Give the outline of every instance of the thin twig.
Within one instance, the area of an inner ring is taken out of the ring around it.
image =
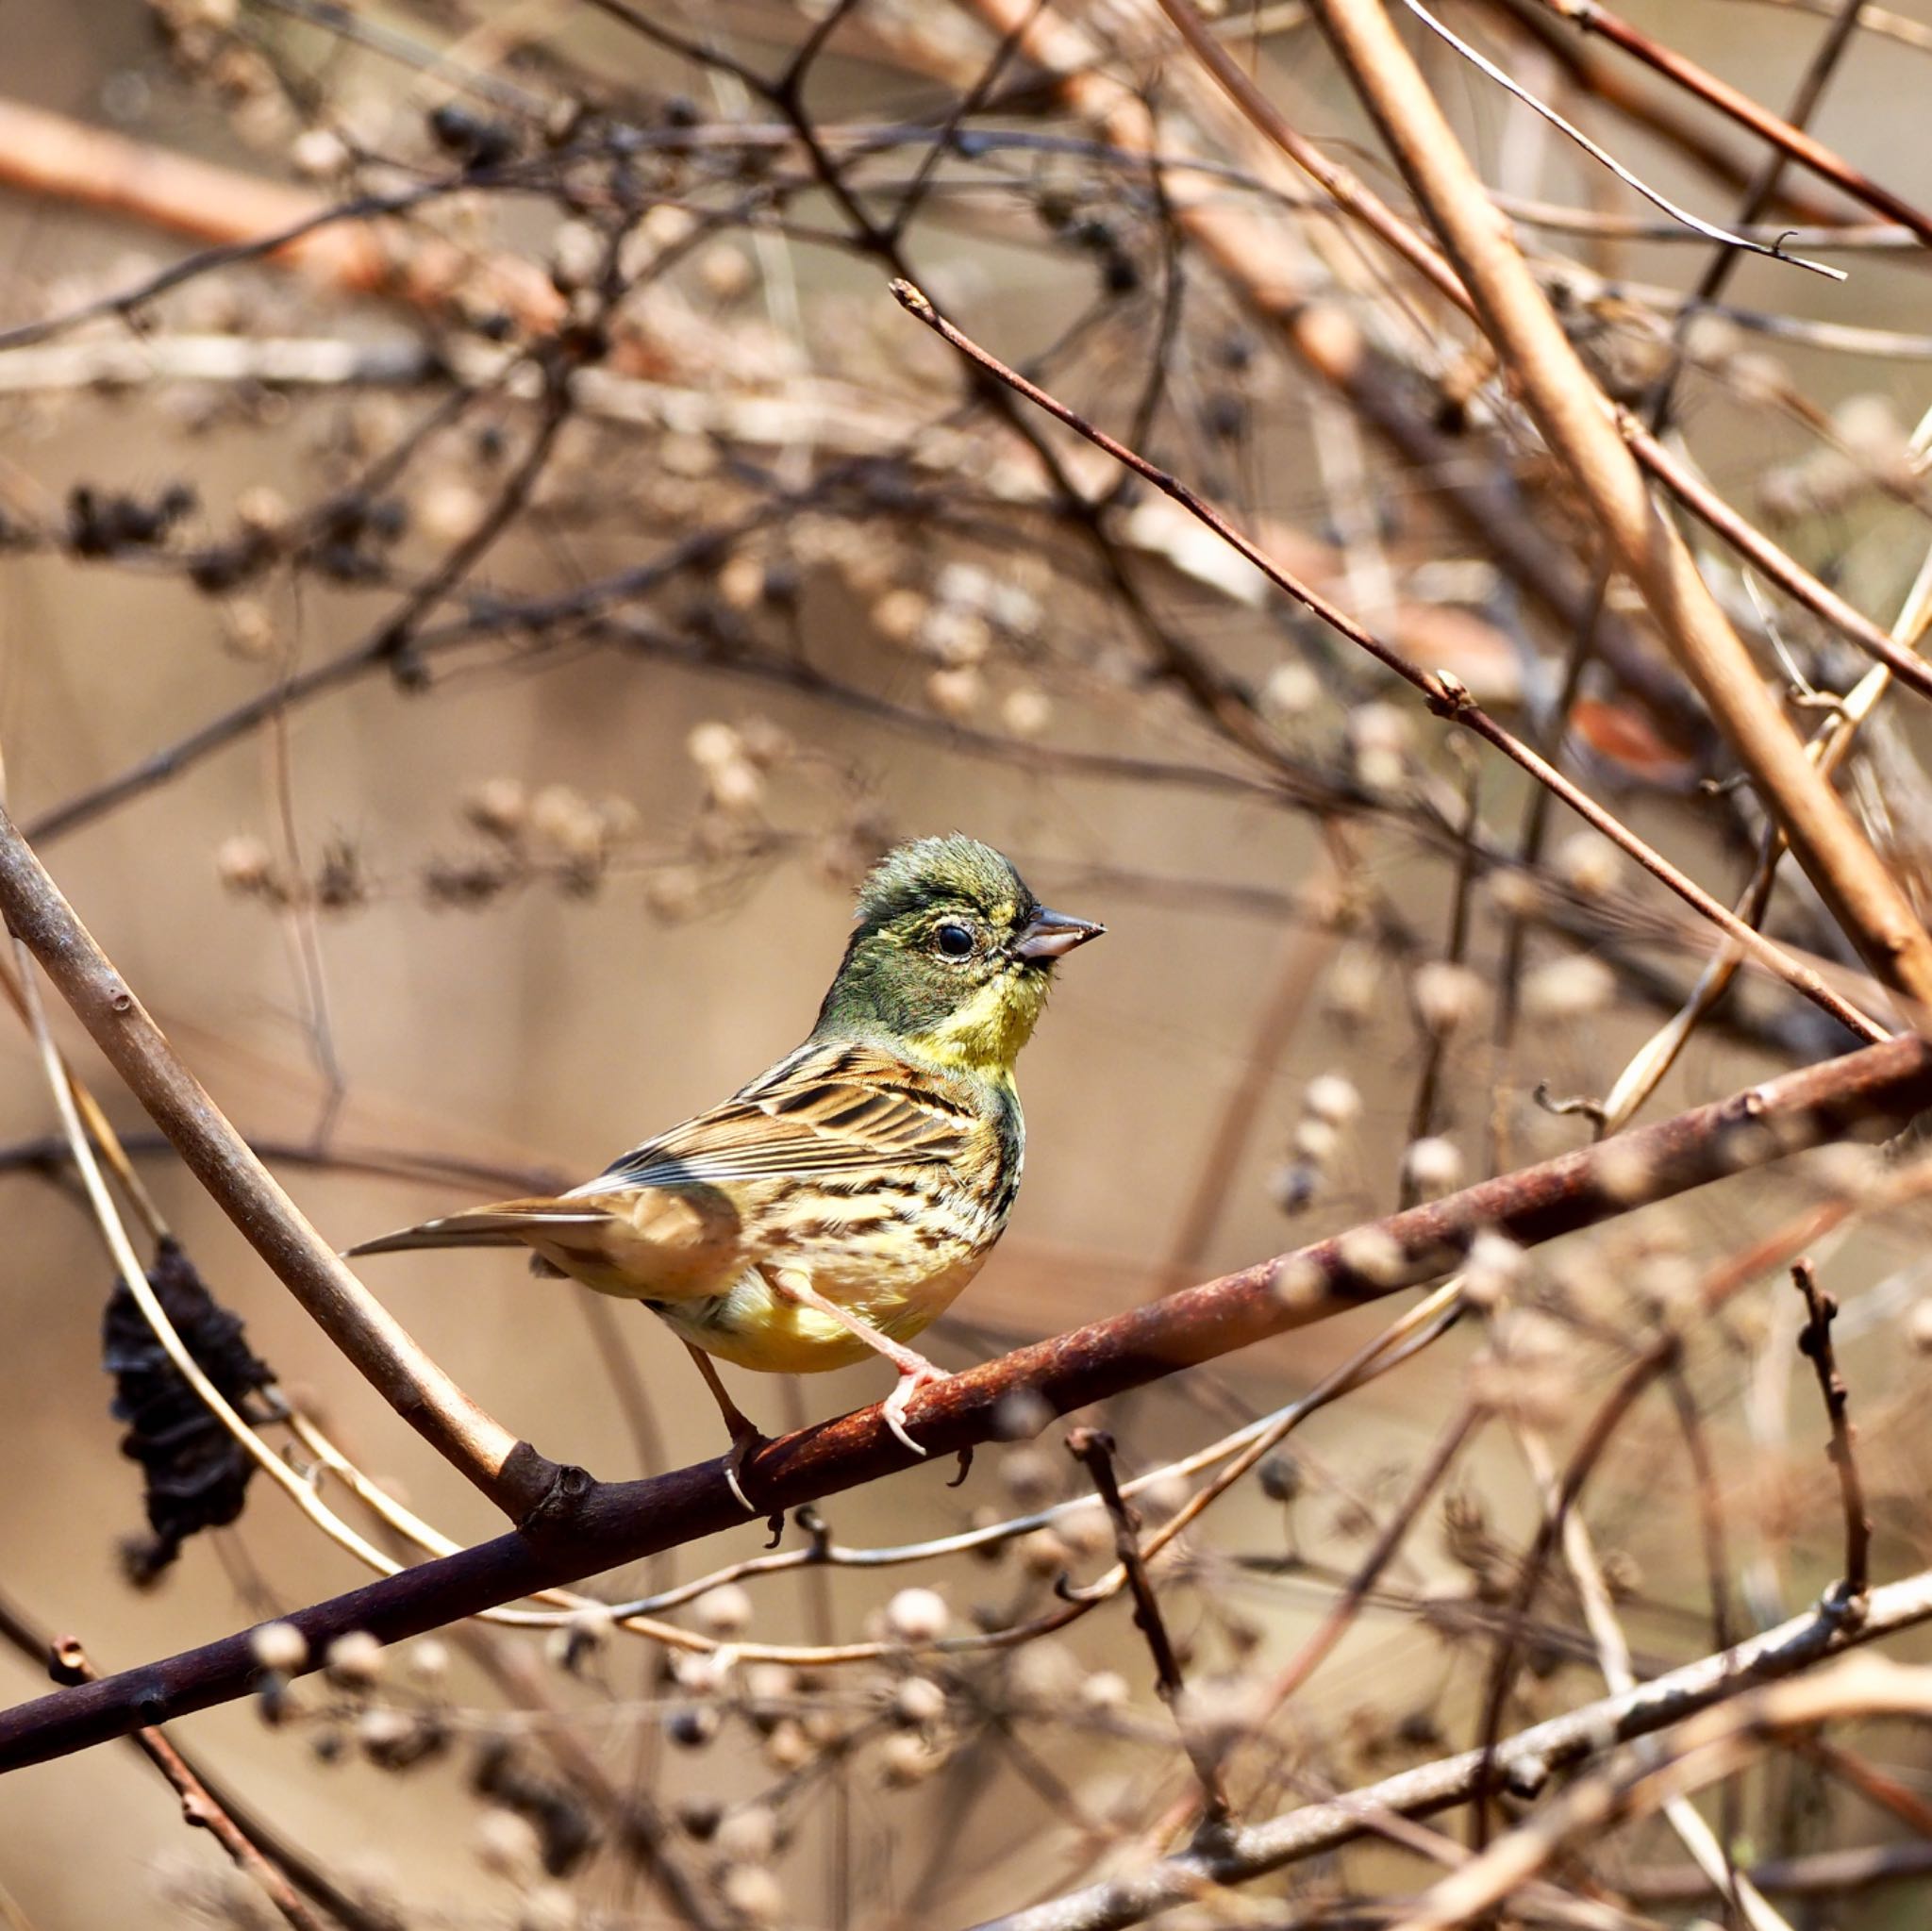
[[[1586,31],[1598,34],[1775,147],[1853,198],[1908,229],[1924,242],[1932,243],[1932,216],[1878,184],[1816,139],[1764,108],[1760,104],[1670,47],[1664,45],[1594,0],[1541,0],[1549,9]]]
[[[136,1741],[180,1798],[184,1822],[208,1831],[241,1871],[258,1886],[287,1923],[300,1931],[325,1931],[324,1923],[298,1894],[288,1874],[243,1832],[158,1726],[146,1725],[135,1732]],[[97,1681],[98,1675],[78,1640],[67,1636],[54,1644],[50,1673],[58,1683],[77,1684]]]
[[[1842,281],[1847,278],[1844,271],[1783,252],[1778,246],[1763,244],[1703,220],[1654,189],[1595,141],[1431,14],[1418,0],[1403,0],[1411,13],[1461,57],[1545,120],[1645,199],[1691,230],[1733,249],[1754,253],[1796,265],[1831,279]]]
[[[1138,1518],[1122,1494],[1113,1461],[1114,1440],[1105,1431],[1083,1426],[1070,1432],[1065,1446],[1086,1469],[1105,1507],[1113,1531],[1116,1556],[1123,1568],[1133,1605],[1133,1620],[1146,1640],[1155,1664],[1158,1694],[1175,1717],[1182,1741],[1201,1785],[1208,1826],[1220,1829],[1230,1812],[1219,1756],[1188,1718],[1184,1706],[1186,1682],[1140,1546]]]
[[[1799,1349],[1813,1364],[1830,1428],[1829,1457],[1837,1473],[1844,1523],[1844,1591],[1852,1604],[1861,1601],[1868,1593],[1872,1527],[1854,1446],[1856,1432],[1849,1417],[1849,1393],[1836,1359],[1830,1328],[1839,1309],[1835,1299],[1819,1288],[1813,1264],[1807,1256],[1791,1263],[1792,1279],[1806,1305],[1807,1323],[1799,1338]]]
[[[904,308],[963,355],[1174,498],[1289,595],[1421,692],[1435,713],[1463,725],[1501,751],[1706,918],[1757,956],[1770,970],[1862,1038],[1881,1038],[1885,1030],[1832,990],[1818,974],[1750,927],[1477,705],[1458,680],[1446,673],[1424,671],[1316,591],[1281,568],[1187,484],[1124,445],[988,351],[938,313],[924,294],[908,283],[896,281],[891,291]]]

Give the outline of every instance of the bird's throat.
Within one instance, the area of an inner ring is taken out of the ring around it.
[[[983,986],[932,1026],[908,1033],[904,1042],[913,1057],[929,1064],[962,1073],[1010,1080],[1018,1056],[1033,1032],[1045,1000],[1046,983],[1043,974],[1024,972],[1002,975]]]

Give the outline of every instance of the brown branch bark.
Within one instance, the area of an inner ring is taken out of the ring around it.
[[[1028,1390],[1047,1414],[1062,1414],[1447,1273],[1486,1227],[1531,1246],[1874,1124],[1901,1120],[1932,1105],[1932,1046],[1911,1034],[1765,1083],[1700,1108],[1507,1175],[1022,1349],[920,1392],[908,1421],[935,1461],[1001,1436],[1015,1390]],[[392,1642],[540,1590],[637,1560],[744,1522],[721,1458],[643,1480],[606,1485],[569,1469],[515,1532],[291,1613],[313,1657],[352,1628]],[[179,1656],[0,1713],[0,1771],[61,1756],[151,1723],[245,1695],[258,1672],[246,1630]],[[762,1509],[788,1510],[914,1464],[874,1407],[782,1437],[751,1458],[742,1475]]]
[[[1813,1263],[1806,1257],[1792,1265],[1792,1278],[1805,1302],[1807,1322],[1799,1338],[1799,1349],[1813,1364],[1830,1431],[1829,1457],[1837,1475],[1845,1531],[1844,1590],[1851,1603],[1863,1598],[1869,1586],[1870,1552],[1873,1532],[1855,1450],[1855,1430],[1849,1416],[1849,1391],[1837,1364],[1831,1327],[1839,1310],[1837,1301],[1819,1287]]]
[[[1158,0],[1191,51],[1259,133],[1303,169],[1341,208],[1421,275],[1441,296],[1474,321],[1478,311],[1456,271],[1436,247],[1351,172],[1331,160],[1317,144],[1294,127],[1232,57],[1189,0]],[[1626,410],[1614,409],[1612,417],[1641,465],[1693,514],[1799,603],[1873,657],[1923,696],[1932,696],[1932,670],[1727,505],[1692,469]]]
[[[1489,197],[1417,65],[1377,0],[1315,0],[1316,16],[1468,289],[1488,334],[1542,434],[1581,491],[1618,562],[1631,577],[1801,863],[1874,973],[1925,1008],[1932,1008],[1932,944],[1901,889],[1804,748],[1700,574],[1687,546],[1649,496],[1638,465],[1605,412],[1604,399],[1531,275],[1506,220]]]
[[[504,1511],[518,1520],[551,1495],[561,1471],[493,1419],[451,1379],[361,1284],[248,1146],[173,1049],[159,1028],[80,921],[6,812],[0,807],[0,917],[31,952],[89,1033],[208,1192],[335,1343],[404,1419]]]

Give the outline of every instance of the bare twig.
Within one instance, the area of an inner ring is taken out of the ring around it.
[[[1724,1706],[1703,1712],[1662,1740],[1656,1750],[1632,1750],[1573,1787],[1477,1858],[1438,1883],[1397,1931],[1445,1931],[1477,1918],[1542,1869],[1578,1836],[1641,1814],[1657,1803],[1733,1773],[1774,1736],[1832,1721],[1884,1715],[1932,1718],[1932,1670],[1896,1665],[1878,1657],[1859,1657],[1804,1680],[1751,1690]]]
[[[1932,243],[1932,217],[1874,181],[1812,136],[1764,108],[1762,105],[1593,0],[1541,0],[1544,7],[1585,31],[1601,36],[1746,128],[1851,197],[1909,229],[1923,242]]]
[[[1839,281],[1846,279],[1844,272],[1783,252],[1779,246],[1759,243],[1700,218],[1652,188],[1590,137],[1446,26],[1416,0],[1403,0],[1410,12],[1469,62],[1560,131],[1638,193],[1696,233],[1732,248],[1786,261]]]
[[[1829,1457],[1837,1473],[1844,1522],[1845,1541],[1843,1589],[1850,1603],[1861,1601],[1868,1592],[1872,1527],[1854,1446],[1856,1431],[1849,1418],[1849,1393],[1836,1360],[1830,1329],[1839,1308],[1834,1298],[1820,1288],[1812,1260],[1804,1257],[1791,1265],[1792,1281],[1805,1301],[1807,1320],[1799,1340],[1799,1349],[1814,1366],[1830,1429]]]
[[[260,1889],[287,1923],[300,1931],[324,1931],[323,1922],[299,1895],[286,1872],[246,1835],[201,1780],[159,1727],[144,1725],[134,1734],[141,1748],[177,1793],[186,1823],[208,1830],[241,1871]],[[55,1643],[50,1671],[56,1681],[70,1685],[94,1682],[99,1678],[79,1640],[69,1636]]]
[[[1140,1545],[1138,1518],[1123,1495],[1114,1468],[1112,1438],[1102,1430],[1082,1426],[1069,1433],[1066,1444],[1070,1453],[1086,1468],[1105,1507],[1113,1531],[1116,1556],[1124,1573],[1133,1606],[1134,1623],[1145,1639],[1154,1660],[1158,1692],[1175,1717],[1181,1739],[1202,1788],[1206,1818],[1210,1828],[1219,1828],[1228,1817],[1228,1802],[1218,1756],[1183,1707],[1187,1686]]]

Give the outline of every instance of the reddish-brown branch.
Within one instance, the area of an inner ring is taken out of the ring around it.
[[[1063,1414],[1438,1276],[1457,1264],[1484,1227],[1531,1246],[1768,1160],[1932,1107],[1932,1046],[1907,1035],[1799,1071],[1681,1115],[1390,1216],[1373,1224],[1010,1353],[919,1393],[908,1420],[934,1460],[1001,1437],[1015,1390],[1027,1390],[1046,1414]],[[721,1458],[641,1481],[599,1485],[580,1470],[566,1472],[517,1531],[291,1613],[314,1657],[352,1628],[396,1641],[495,1605],[678,1546],[745,1521]],[[0,1714],[0,1771],[48,1758],[247,1693],[258,1672],[248,1632]],[[763,1509],[789,1510],[912,1465],[875,1406],[781,1438],[751,1459],[743,1478]]]

